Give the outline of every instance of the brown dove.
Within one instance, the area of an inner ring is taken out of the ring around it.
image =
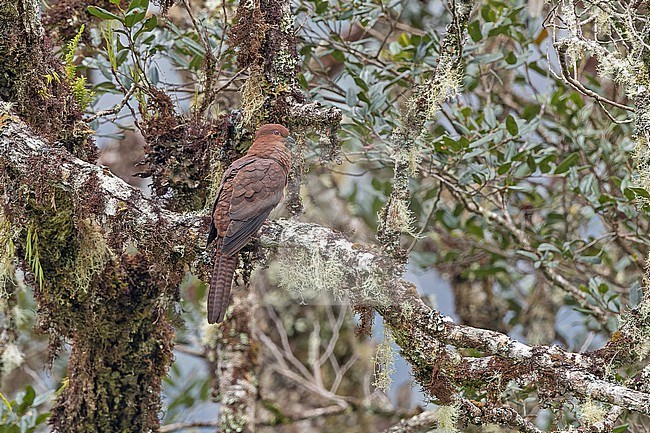
[[[277,124],[266,124],[259,128],[252,145],[246,155],[232,163],[224,173],[216,197],[212,213],[212,221],[207,243],[217,240],[214,268],[210,283],[208,297],[208,323],[222,323],[228,305],[233,276],[237,265],[239,252],[259,229],[270,213],[282,199],[287,182],[287,177],[291,164],[291,154],[285,143],[295,143],[285,126]]]

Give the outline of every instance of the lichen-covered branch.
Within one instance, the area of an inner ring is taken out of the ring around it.
[[[384,433],[425,433],[434,429],[437,427],[437,420],[436,413],[431,411],[426,411],[407,419],[401,420],[400,422],[386,430]]]
[[[256,324],[254,315],[256,309],[251,307],[259,304],[256,291],[249,290],[239,296],[239,302],[234,304],[232,316],[220,326],[212,328],[208,343],[209,350],[217,349],[208,356],[216,360],[214,364],[215,374],[218,383],[215,392],[217,398],[221,403],[218,425],[221,431],[246,432],[253,432],[256,428],[256,411],[258,395],[258,371],[260,366],[259,343],[254,337]]]
[[[462,57],[462,43],[469,18],[474,2],[470,0],[448,2],[452,15],[452,21],[447,27],[445,37],[442,42],[439,60],[432,77],[416,87],[413,94],[407,102],[402,116],[401,123],[393,132],[391,140],[394,164],[393,189],[384,208],[380,211],[377,238],[391,256],[400,263],[405,264],[408,258],[406,252],[401,249],[399,241],[402,233],[412,233],[413,219],[409,210],[410,193],[408,188],[409,176],[416,172],[418,148],[416,142],[424,129],[426,122],[432,120],[439,110],[443,101],[451,94],[455,93],[460,84]]]
[[[36,172],[46,178],[39,179],[41,184],[51,180],[53,186],[69,193],[72,200],[111,232],[110,244],[119,250],[129,242],[146,251],[152,251],[164,244],[171,251],[176,251],[190,262],[203,252],[203,245],[207,220],[198,213],[177,213],[166,210],[159,204],[145,198],[140,190],[131,186],[113,174],[107,169],[76,158],[63,149],[49,146],[47,142],[35,135],[29,127],[16,119],[0,128],[0,163],[6,173],[20,174],[25,177],[25,185],[31,185],[35,193],[39,185],[31,175]],[[164,227],[166,235],[165,239],[161,239],[160,233]]]
[[[650,394],[625,387],[607,379],[611,353],[615,352],[616,341],[610,342],[606,348],[589,354],[578,354],[564,351],[557,347],[531,346],[520,343],[501,333],[455,324],[452,319],[429,307],[423,303],[410,283],[393,277],[393,272],[388,265],[390,259],[377,250],[352,243],[339,234],[320,226],[289,221],[277,221],[262,227],[262,240],[263,246],[293,250],[295,252],[306,250],[323,260],[336,256],[339,269],[331,270],[341,273],[339,283],[347,282],[350,301],[356,304],[372,303],[390,327],[404,356],[412,365],[415,377],[428,392],[444,401],[446,393],[470,383],[485,383],[487,377],[500,376],[504,384],[511,380],[518,380],[537,387],[550,395],[565,396],[567,391],[579,396],[613,404],[645,414],[650,413]],[[441,352],[441,344],[462,348],[472,348],[491,356],[481,360],[484,364],[473,368],[467,359],[459,358],[457,354]],[[635,313],[643,316],[643,320],[648,320],[650,312],[643,307]],[[367,291],[369,281],[380,281],[372,291]],[[306,279],[314,279],[314,275],[306,275]],[[446,374],[440,373],[443,364]],[[643,340],[643,335],[636,336]]]

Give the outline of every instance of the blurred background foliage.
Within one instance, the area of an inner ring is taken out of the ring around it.
[[[558,62],[544,21],[552,5],[541,2],[486,0],[475,5],[463,48],[464,74],[458,78],[457,93],[449,97],[420,140],[412,158],[411,203],[413,234],[402,237],[410,254],[408,276],[418,282],[420,293],[461,323],[501,331],[530,344],[560,345],[573,352],[599,348],[619,326],[617,314],[640,301],[640,278],[648,251],[648,213],[636,198],[650,195],[635,184],[633,128],[625,111],[614,108],[607,114],[595,103],[557,79]],[[317,140],[307,140],[303,219],[337,229],[359,242],[373,242],[379,213],[392,189],[391,133],[414,86],[429,77],[437,63],[442,33],[451,18],[445,2],[417,0],[361,1],[292,1],[302,67],[298,80],[310,98],[342,110],[343,165],[320,165]],[[145,146],[137,125],[152,103],[139,86],[141,82],[167,92],[179,114],[217,119],[238,109],[247,72],[236,67],[237,50],[228,44],[237,2],[216,0],[181,2],[160,15],[169,5],[149,4],[147,0],[92,2],[80,0],[49,0],[44,6],[44,23],[64,58],[77,31],[86,25],[73,58],[77,74],[86,78],[86,97],[92,95],[87,116],[116,107],[111,113],[93,120],[102,162],[128,182],[150,192],[148,180],[134,177]],[[369,431],[384,428],[427,404],[410,384],[407,365],[398,357],[393,368],[380,322],[375,325],[372,338],[357,338],[354,313],[319,294],[294,296],[279,288],[274,266],[257,273],[252,282],[263,298],[259,324],[264,359],[261,379],[262,428],[286,431]],[[65,385],[65,353],[47,368],[46,341],[33,331],[35,307],[27,287],[17,287],[16,295],[3,304],[3,351],[1,431],[26,432],[43,425],[52,391]],[[176,361],[166,381],[163,424],[216,419],[216,405],[211,402],[212,369],[205,342],[215,333],[205,326],[204,285],[188,268],[179,312],[185,322],[177,327]],[[567,427],[576,422],[566,407],[544,408],[535,392],[512,385],[506,397],[542,428]],[[625,93],[612,81],[598,77],[595,60],[588,58],[575,66],[581,81],[594,91],[625,104]],[[351,404],[346,412],[294,421],[287,415],[330,406],[338,398]],[[207,43],[214,54],[214,98],[204,104]],[[559,274],[574,293],[557,288]],[[480,401],[483,395],[468,390],[467,397]],[[490,217],[492,212],[504,216],[501,224]],[[381,384],[388,390],[387,395],[372,386]],[[387,372],[396,371],[386,386]],[[69,20],[54,19],[67,13]]]

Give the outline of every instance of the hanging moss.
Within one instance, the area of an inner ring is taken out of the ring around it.
[[[196,116],[177,115],[169,95],[159,90],[151,89],[152,93],[148,100],[148,113],[143,111],[142,132],[146,140],[145,158],[141,165],[145,167],[139,176],[152,178],[152,189],[157,196],[168,198],[168,207],[176,211],[199,210],[206,206],[212,180],[213,161],[217,159],[215,155],[220,149],[225,150],[222,154],[226,166],[240,154],[233,146],[230,120],[226,115],[216,119],[202,119]]]
[[[74,324],[84,299],[77,299],[73,296],[74,290],[74,264],[78,248],[78,242],[75,235],[72,204],[69,197],[60,190],[54,190],[51,203],[44,205],[33,199],[29,200],[26,210],[28,221],[23,230],[23,238],[25,242],[20,249],[24,251],[30,249],[29,238],[37,238],[38,242],[31,246],[39,262],[43,277],[42,283],[34,280],[35,296],[39,306],[39,311],[47,311],[47,314],[39,314],[41,329],[53,335],[65,335],[67,330]],[[25,258],[30,254],[25,253]]]

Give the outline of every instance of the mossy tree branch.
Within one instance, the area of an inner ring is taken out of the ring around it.
[[[39,21],[38,2],[31,0],[12,0],[3,2],[0,6],[0,99],[13,104],[17,114],[40,134],[64,146],[75,155],[87,160],[93,160],[97,157],[93,140],[89,137],[93,132],[81,119],[82,113],[71,89],[70,77],[66,76],[62,62],[54,57],[50,43]]]
[[[440,109],[442,102],[451,94],[455,93],[459,84],[460,71],[462,66],[462,45],[470,15],[474,2],[470,0],[448,2],[452,15],[452,21],[447,27],[445,36],[442,42],[440,56],[436,68],[431,77],[416,87],[413,94],[406,103],[402,115],[400,124],[393,132],[391,140],[394,164],[393,189],[385,206],[381,211],[377,237],[386,250],[397,260],[404,265],[409,257],[400,245],[400,235],[411,231],[412,217],[408,207],[410,196],[408,185],[410,176],[415,173],[418,153],[417,140],[424,130],[427,121],[431,121]]]
[[[177,213],[164,209],[162,205],[144,197],[140,190],[126,183],[105,168],[76,158],[63,149],[50,147],[46,141],[36,136],[28,126],[16,120],[0,128],[0,159],[5,169],[17,173],[32,173],[38,167],[49,167],[48,178],[41,181],[52,181],[53,185],[70,194],[76,206],[86,211],[111,232],[111,242],[116,248],[132,242],[145,251],[153,251],[163,245],[170,251],[182,252],[183,261],[200,265],[204,251],[205,231],[209,220],[200,213]],[[163,226],[166,231],[166,239],[161,239],[160,231]],[[36,192],[36,186],[32,181],[32,192]]]
[[[635,347],[644,345],[643,330],[650,318],[650,294],[631,315],[640,318],[622,335],[615,336],[605,347],[597,351],[585,354],[567,352],[555,346],[528,346],[498,332],[455,324],[452,319],[429,307],[421,300],[412,284],[404,280],[392,278],[392,271],[385,266],[392,260],[376,249],[361,246],[347,240],[340,234],[316,225],[284,221],[277,221],[263,227],[261,241],[265,247],[306,250],[324,257],[336,257],[347,282],[349,300],[356,304],[372,303],[392,330],[403,355],[412,365],[415,377],[423,388],[438,400],[444,401],[446,392],[454,393],[465,385],[488,386],[490,376],[501,375],[503,384],[515,379],[550,395],[565,397],[569,393],[620,406],[630,410],[646,414],[650,414],[650,394],[619,385],[610,378],[612,363],[620,364],[616,354],[623,347]],[[484,354],[484,358],[462,358],[458,352],[441,352],[440,343],[459,349],[475,349]],[[379,293],[368,294],[364,281],[378,276],[384,283],[377,286]],[[435,376],[436,367],[445,369],[445,375]],[[376,299],[384,300],[378,305]],[[440,384],[446,382],[448,389]]]

